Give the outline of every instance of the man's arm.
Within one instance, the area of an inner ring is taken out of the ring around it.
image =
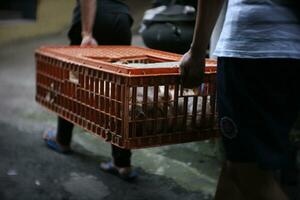
[[[81,46],[92,45],[97,45],[97,43],[93,36],[93,28],[95,20],[96,10],[97,9],[96,0],[80,0],[81,17],[82,27],[82,39]]]
[[[224,2],[224,0],[198,0],[197,16],[195,26],[193,39],[190,50],[182,57],[180,65],[180,71],[182,79],[182,83],[184,87],[192,88],[200,85],[203,79],[204,73],[205,62],[206,50],[208,46],[213,29],[219,15]]]

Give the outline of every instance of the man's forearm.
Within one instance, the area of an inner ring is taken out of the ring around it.
[[[92,36],[93,28],[95,19],[96,11],[96,0],[80,0],[81,17],[82,25],[82,36]]]
[[[198,0],[197,16],[194,33],[193,41],[191,47],[191,51],[196,53],[199,54],[199,52],[204,53],[205,53],[207,47],[215,24],[220,13],[222,7],[225,0]]]

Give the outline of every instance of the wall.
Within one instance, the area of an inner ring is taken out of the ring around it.
[[[37,21],[28,21],[24,20],[12,21],[8,23],[0,22],[0,45],[6,43],[21,39],[30,38],[43,35],[56,33],[66,31],[70,23],[72,11],[75,4],[75,0],[38,0]]]
[[[39,36],[67,31],[68,27],[70,24],[72,11],[75,4],[75,0],[39,0],[38,8],[37,13],[37,21],[26,21],[24,20],[12,21],[8,23],[4,23],[0,21],[0,44],[8,43],[16,40],[25,39]],[[152,0],[125,0],[128,4],[135,23],[133,25],[132,29],[135,35],[138,31],[145,9],[150,8]]]

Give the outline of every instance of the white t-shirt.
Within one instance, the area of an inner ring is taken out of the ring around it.
[[[289,58],[300,59],[300,7],[298,6],[292,5],[293,0],[229,0],[226,16],[223,29],[214,54],[219,57],[253,58]],[[298,0],[294,0],[296,3]]]

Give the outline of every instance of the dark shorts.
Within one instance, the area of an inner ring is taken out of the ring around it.
[[[218,71],[217,75],[218,95],[219,122],[225,149],[227,159],[234,162],[254,162],[258,163],[260,167],[267,169],[278,169],[288,167],[292,164],[291,152],[295,151],[289,139],[289,133],[297,117],[300,105],[300,60],[286,59],[251,59],[225,58],[221,57],[218,61]]]
[[[133,21],[130,15],[125,13],[101,13],[96,16],[94,27],[93,30],[93,35],[99,45],[130,45],[132,37],[131,28]],[[71,42],[71,45],[80,45],[82,39],[81,36],[82,29],[80,20],[72,25],[68,33],[68,36]]]

